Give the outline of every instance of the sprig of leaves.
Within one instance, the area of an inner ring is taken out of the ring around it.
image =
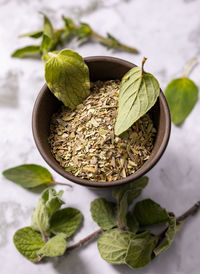
[[[141,67],[135,67],[130,70],[123,76],[120,87],[119,96],[118,113],[115,125],[115,134],[120,135],[133,125],[137,120],[145,114],[153,107],[156,102],[160,92],[160,87],[158,82],[156,78],[152,74],[144,72],[144,64],[147,58],[144,58]]]
[[[198,88],[196,84],[190,79],[186,76],[191,66],[195,60],[194,58],[188,65],[185,70],[182,78],[178,78],[171,81],[167,86],[165,92],[166,99],[167,99],[170,110],[172,122],[176,125],[180,125],[186,119],[193,109],[198,99]]]
[[[71,185],[63,183],[59,183],[54,181],[52,176],[50,172],[45,168],[39,165],[33,164],[23,164],[25,165],[21,165],[11,168],[8,169],[2,172],[3,176],[9,180],[18,184],[25,188],[30,189],[35,188],[41,186],[43,187],[53,185],[59,184],[69,186],[71,187]]]
[[[44,257],[54,257],[63,255],[67,247],[66,239],[75,233],[82,221],[83,217],[81,213],[78,209],[72,208],[68,208],[60,209],[64,202],[60,199],[63,193],[62,191],[57,193],[54,189],[48,187],[42,194],[32,216],[32,220],[31,227],[25,227],[20,229],[15,232],[13,239],[14,243],[19,252],[32,262],[38,262]]]
[[[147,185],[148,179],[147,177],[143,177],[128,185],[117,188],[113,191],[113,196],[116,200],[116,203],[110,202],[101,198],[94,200],[91,204],[91,211],[93,219],[102,229],[102,233],[97,242],[97,244],[101,257],[108,262],[112,264],[125,264],[132,268],[140,268],[150,263],[153,258],[169,248],[173,241],[177,231],[180,231],[180,220],[182,223],[184,219],[196,211],[200,207],[200,203],[198,203],[182,216],[177,219],[173,213],[169,213],[157,203],[150,199],[145,199],[136,203],[133,209],[129,211],[129,208],[133,202],[141,193],[144,187]],[[166,228],[158,235],[153,234],[150,227],[161,224],[165,224]]]
[[[43,15],[44,21],[43,25],[43,29],[38,30],[24,34],[18,36],[21,38],[25,37],[29,37],[33,39],[41,39],[40,44],[38,45],[29,45],[25,47],[18,49],[14,53],[13,51],[12,57],[20,58],[27,57],[35,56],[36,54],[40,54],[44,59],[45,54],[50,51],[54,51],[57,49],[61,48],[64,42],[67,44],[69,42],[74,38],[75,38],[81,42],[80,45],[86,42],[90,42],[92,40],[98,41],[109,49],[117,49],[137,54],[140,52],[136,49],[126,45],[117,40],[115,37],[108,33],[106,38],[95,32],[87,23],[80,22],[79,24],[75,24],[75,23],[71,18],[63,16],[62,18],[64,22],[64,27],[59,29],[54,29],[53,25],[48,17],[44,13],[40,13]]]

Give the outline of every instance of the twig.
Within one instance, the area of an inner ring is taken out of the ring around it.
[[[98,230],[94,232],[91,234],[90,234],[86,237],[81,240],[75,244],[70,246],[67,248],[67,252],[80,247],[82,246],[89,241],[94,238],[98,235],[102,233],[103,231],[102,229],[98,229]]]
[[[177,217],[176,222],[177,223],[178,223],[185,220],[186,218],[190,216],[195,214],[198,210],[200,207],[200,201],[199,201],[196,203],[183,214],[181,216]]]
[[[53,183],[57,185],[62,185],[67,186],[71,188],[72,188],[72,185],[64,183],[53,181]]]

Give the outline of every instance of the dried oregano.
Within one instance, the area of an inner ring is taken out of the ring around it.
[[[50,129],[51,131],[49,139],[51,150],[54,156],[59,163],[66,171],[70,172],[76,176],[89,179],[93,181],[110,181],[124,178],[138,170],[150,156],[152,150],[156,131],[149,113],[142,117],[121,136],[116,136],[114,132],[114,127],[117,114],[120,84],[120,80],[111,80],[106,82],[98,81],[91,84],[91,95],[86,98],[76,109],[72,111],[65,107],[61,107],[60,111],[53,115]]]

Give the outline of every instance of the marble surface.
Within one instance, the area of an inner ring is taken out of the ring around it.
[[[64,182],[63,178],[50,169],[41,157],[34,143],[31,130],[31,115],[34,102],[40,89],[44,82],[43,64],[40,60],[34,59],[19,60],[10,58],[11,51],[32,42],[28,39],[17,39],[18,34],[39,28],[43,20],[37,11],[43,11],[55,22],[55,26],[61,26],[60,15],[71,16],[77,20],[85,21],[102,34],[108,31],[125,42],[136,47],[141,50],[141,55],[134,55],[122,52],[109,51],[97,43],[87,44],[79,48],[76,42],[71,43],[70,47],[78,51],[82,56],[101,55],[110,55],[125,59],[140,65],[142,56],[147,56],[146,70],[152,72],[158,78],[163,89],[172,78],[181,76],[185,66],[192,57],[200,58],[200,19],[199,15],[200,5],[200,0],[151,0],[123,0],[91,0],[71,1],[59,0],[55,1],[45,0],[0,0],[0,130],[0,141],[1,171],[7,168],[24,163],[37,163],[47,167],[51,170],[56,180]],[[0,192],[0,250],[1,274],[33,274],[37,273],[62,274],[118,273],[173,274],[198,274],[200,267],[199,255],[200,251],[200,218],[199,214],[192,218],[186,223],[169,250],[161,255],[145,268],[134,271],[125,266],[113,266],[102,260],[97,250],[96,241],[61,258],[46,260],[37,266],[22,257],[16,250],[12,241],[12,236],[17,229],[30,224],[30,215],[39,197],[38,193],[28,191],[6,180],[1,175]],[[200,198],[199,168],[200,158],[200,146],[199,142],[200,130],[199,122],[200,118],[200,102],[198,101],[192,113],[183,125],[179,128],[173,126],[170,140],[167,150],[160,161],[148,174],[151,182],[142,194],[142,198],[151,197],[160,203],[170,211],[174,211],[178,216]],[[97,191],[88,189],[74,184],[73,189],[65,188],[64,197],[67,205],[81,209],[85,218],[82,229],[78,232],[71,242],[75,242],[97,229],[96,225],[92,220],[89,213],[90,201],[99,196],[110,197],[110,192]],[[190,77],[200,86],[199,65],[194,68]]]

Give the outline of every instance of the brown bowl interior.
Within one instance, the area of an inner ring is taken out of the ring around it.
[[[74,176],[67,172],[60,166],[51,153],[50,148],[48,144],[49,128],[52,115],[54,113],[58,110],[62,103],[51,93],[46,84],[42,88],[36,100],[33,111],[32,124],[33,136],[38,149],[44,159],[52,168],[66,179],[84,186],[97,187],[110,187],[125,184],[134,180],[142,176],[152,168],[158,161],[164,152],[167,145],[170,134],[170,127],[171,123],[170,119],[170,115],[167,103],[161,90],[159,98],[155,105],[151,110],[152,117],[157,130],[157,134],[153,150],[149,158],[140,169],[133,174],[123,179],[109,182],[95,182],[77,177]],[[135,65],[129,62],[117,58],[102,56],[90,57],[84,59],[89,68],[90,76],[90,81],[118,79],[121,79],[123,75]]]

